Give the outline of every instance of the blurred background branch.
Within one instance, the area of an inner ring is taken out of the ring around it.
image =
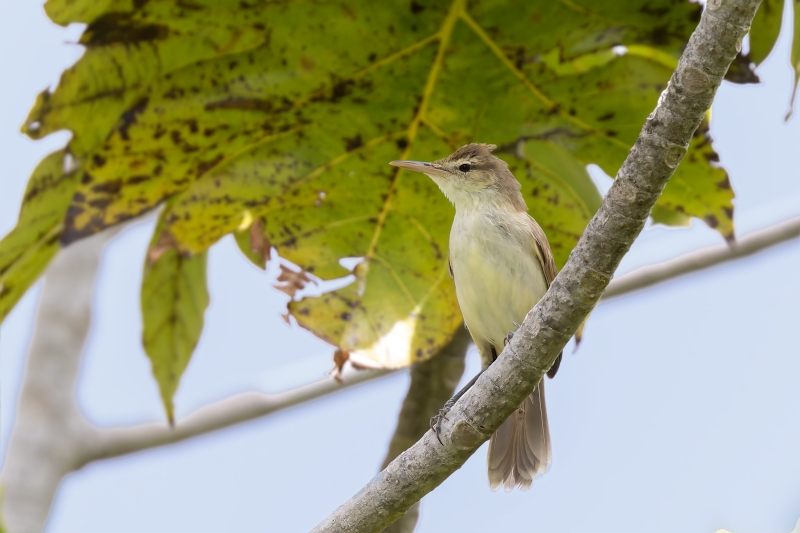
[[[104,245],[122,229],[118,227],[89,238],[61,251],[48,270],[44,283],[18,405],[17,415],[0,478],[3,523],[12,533],[37,533],[43,530],[58,487],[63,477],[81,466],[76,459],[84,454],[92,428],[79,411],[75,396],[75,386],[83,350],[89,330],[95,279]]]
[[[643,267],[622,276],[612,281],[604,293],[602,300],[614,298],[640,289],[645,288],[691,273],[706,269],[716,265],[745,257],[800,236],[800,217],[796,217],[762,230],[754,232],[728,245],[721,245],[695,251],[659,264]]]

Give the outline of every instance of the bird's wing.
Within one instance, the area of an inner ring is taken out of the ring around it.
[[[533,249],[542,267],[548,287],[556,276],[557,272],[553,255],[546,236],[544,232],[535,220],[529,214],[528,218],[530,222],[534,244]]]

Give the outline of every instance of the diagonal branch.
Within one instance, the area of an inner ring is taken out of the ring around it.
[[[441,434],[443,446],[430,431],[312,531],[319,532],[380,532],[464,464],[531,392],[584,319],[597,303],[623,257],[642,229],[663,188],[684,156],[694,133],[709,108],[725,73],[741,47],[760,0],[709,0],[698,27],[693,34],[666,89],[662,94],[655,110],[649,117],[598,211],[589,224],[565,266],[542,299],[527,315],[521,327],[499,357],[455,405],[444,422]]]

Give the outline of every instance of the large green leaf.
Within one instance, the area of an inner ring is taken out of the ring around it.
[[[152,241],[145,266],[141,294],[141,302],[143,321],[143,346],[151,362],[153,374],[157,382],[169,421],[174,424],[173,397],[202,332],[205,311],[209,303],[209,297],[206,286],[206,252],[189,257],[182,255],[165,241],[169,237],[161,231],[163,225],[159,224]]]
[[[559,264],[563,264],[600,200],[584,166],[593,162],[614,176],[660,95],[699,16],[700,6],[683,0],[560,1],[455,0],[451,3],[430,1],[234,2],[210,1],[90,2],[86,0],[49,0],[46,10],[59,23],[86,22],[86,54],[63,78],[55,91],[41,94],[25,126],[32,137],[67,128],[75,134],[68,148],[78,164],[76,191],[60,206],[65,221],[59,238],[66,244],[170,201],[162,220],[173,247],[158,260],[183,266],[227,233],[237,233],[237,242],[250,259],[262,267],[271,243],[282,256],[324,280],[351,274],[338,262],[345,257],[360,257],[353,284],[321,296],[293,302],[289,307],[298,322],[366,364],[400,366],[438,351],[461,321],[446,264],[452,207],[429,180],[386,165],[397,158],[438,159],[471,140],[494,143],[520,179],[530,211],[545,228]],[[655,211],[656,220],[677,224],[698,216],[729,238],[733,235],[731,188],[703,127]]]

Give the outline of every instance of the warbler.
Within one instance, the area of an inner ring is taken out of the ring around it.
[[[456,211],[449,239],[449,269],[455,285],[458,302],[466,325],[481,357],[482,371],[486,370],[503,350],[508,336],[521,324],[527,314],[544,294],[557,273],[552,253],[544,231],[529,214],[521,192],[521,186],[504,161],[492,154],[496,145],[473,143],[462,147],[448,157],[433,162],[391,161],[392,166],[427,174],[454,205]],[[546,470],[552,458],[543,379],[531,394],[491,437],[487,456],[489,484],[493,491],[502,485],[507,492],[517,487],[524,491],[530,487],[534,478]],[[438,433],[439,422],[453,404],[478,379],[479,375],[454,396],[432,420],[432,428]],[[554,377],[561,360],[560,354],[547,376]]]

